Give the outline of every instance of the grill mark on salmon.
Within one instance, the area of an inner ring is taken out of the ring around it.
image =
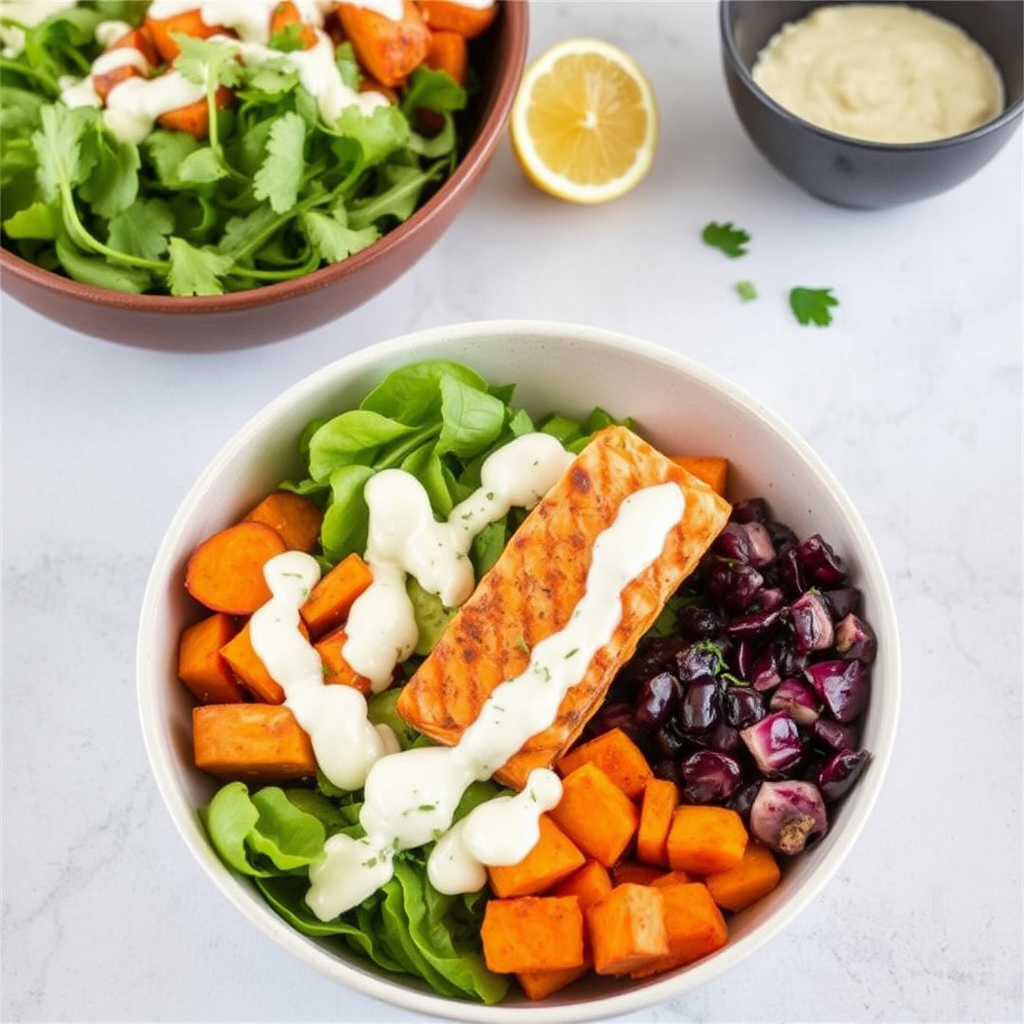
[[[599,706],[618,669],[629,657],[666,602],[693,569],[728,519],[730,506],[721,496],[625,427],[612,426],[599,433],[528,516],[399,696],[398,711],[413,727],[442,744],[454,745],[477,717],[490,693],[500,684],[519,675],[529,664],[529,652],[537,642],[563,628],[583,595],[595,540],[615,520],[621,501],[639,489],[671,481],[682,487],[686,501],[682,519],[669,533],[660,557],[622,590],[622,616],[610,642],[594,655],[581,681],[566,693],[554,724],[532,737],[495,775],[496,780],[521,790],[531,769],[550,766],[573,743]]]

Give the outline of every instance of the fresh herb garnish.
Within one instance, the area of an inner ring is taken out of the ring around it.
[[[832,322],[830,307],[839,306],[839,301],[832,293],[830,288],[811,289],[803,287],[795,287],[790,291],[789,298],[790,306],[799,323],[804,326],[813,323],[818,326],[826,326]]]
[[[718,249],[731,258],[736,258],[746,254],[746,245],[750,240],[750,236],[745,230],[735,227],[731,222],[721,223],[711,222],[704,227],[702,234],[702,239],[707,245]]]
[[[752,282],[748,280],[742,280],[735,283],[734,289],[741,300],[747,302],[755,300],[758,296],[756,288]]]

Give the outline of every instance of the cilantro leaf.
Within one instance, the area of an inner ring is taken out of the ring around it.
[[[225,292],[220,278],[229,272],[233,262],[231,257],[206,249],[197,249],[181,238],[173,237],[169,239],[169,248],[172,261],[168,280],[172,295],[216,295]]]
[[[141,163],[138,147],[132,143],[121,141],[108,132],[101,131],[98,124],[95,130],[83,137],[83,152],[88,153],[93,167],[88,177],[81,183],[78,193],[90,206],[95,213],[108,219],[129,208],[136,199],[139,189],[139,171]]]
[[[209,146],[204,146],[191,151],[178,165],[176,171],[176,182],[179,187],[185,187],[212,183],[228,176],[228,172]]]
[[[378,107],[368,116],[353,107],[346,108],[336,121],[334,127],[337,132],[357,142],[361,148],[363,166],[379,163],[408,144],[410,134],[408,123],[397,109],[391,105]]]
[[[424,172],[415,167],[393,164],[382,167],[380,187],[372,195],[351,205],[349,225],[353,227],[363,227],[375,223],[381,218],[390,216],[400,222],[405,220],[416,210],[423,187],[438,174],[438,165]]]
[[[137,294],[145,292],[152,284],[152,277],[147,271],[118,265],[101,256],[91,256],[86,254],[72,242],[65,232],[56,241],[55,249],[62,266],[68,275],[74,280],[104,288]]]
[[[130,207],[113,218],[110,222],[108,245],[121,252],[151,260],[158,260],[168,252],[168,237],[174,229],[175,220],[166,202],[159,199],[140,199]]]
[[[198,140],[187,132],[171,131],[156,128],[143,142],[143,148],[149,163],[149,170],[155,174],[156,183],[166,188],[175,189],[182,187],[179,169],[186,158],[200,147]]]
[[[411,78],[408,89],[402,99],[401,109],[411,118],[416,111],[423,108],[442,113],[459,111],[465,107],[468,93],[447,72],[431,69],[424,65],[416,69]]]
[[[284,52],[289,52],[305,50],[308,45],[306,34],[307,28],[298,21],[285,25],[275,31],[271,36],[268,44],[270,48]]]
[[[730,222],[723,223],[709,222],[702,231],[702,241],[709,246],[721,250],[727,257],[736,258],[746,254],[745,247],[750,240],[749,234],[744,230],[736,227]]]
[[[807,325],[813,322],[816,326],[826,326],[831,323],[832,317],[829,308],[839,305],[839,300],[835,298],[830,288],[811,289],[803,287],[795,287],[790,291],[789,298],[790,306],[800,325]]]
[[[179,46],[181,51],[173,66],[190,82],[211,89],[211,83],[232,87],[239,85],[244,81],[246,73],[244,64],[237,59],[241,48],[231,40],[219,39],[203,39],[172,32],[172,38]]]
[[[275,213],[284,213],[296,205],[305,169],[304,149],[306,137],[306,126],[302,117],[292,111],[276,119],[271,127],[265,158],[254,178],[254,194],[258,200],[268,199]]]
[[[54,203],[46,203],[39,201],[19,210],[10,217],[2,222],[3,229],[12,239],[34,239],[54,241],[58,238],[62,222],[58,205]]]
[[[95,150],[91,160],[83,152],[83,140],[89,129],[95,126],[98,115],[94,108],[84,107],[70,109],[59,103],[42,108],[40,112],[40,129],[31,136],[39,158],[38,180],[45,198],[52,198],[60,192],[62,186],[69,187],[86,180],[95,162]]]
[[[378,230],[371,226],[355,230],[348,227],[337,218],[315,211],[307,211],[301,215],[300,221],[311,244],[323,260],[329,263],[335,263],[365,248],[380,237]]]

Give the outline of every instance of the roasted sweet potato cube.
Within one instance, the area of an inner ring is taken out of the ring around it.
[[[310,738],[286,706],[254,703],[201,705],[193,708],[193,740],[195,765],[200,769],[225,780],[243,780],[266,784],[276,784],[315,777],[317,765]]]
[[[232,617],[222,613],[214,613],[183,629],[179,642],[178,676],[200,703],[236,703],[244,701],[245,695],[220,650],[236,635],[237,628]]]
[[[596,973],[604,975],[622,975],[646,968],[668,955],[669,949],[663,911],[662,890],[645,885],[625,883],[614,888],[608,895],[585,911]]]
[[[583,914],[575,897],[525,896],[511,899],[492,899],[486,905],[481,934],[484,956],[489,969],[499,973],[518,973],[536,971],[569,969],[583,966],[585,962],[583,941],[584,929]]]

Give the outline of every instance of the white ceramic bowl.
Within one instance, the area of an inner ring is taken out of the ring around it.
[[[642,341],[582,326],[533,322],[485,322],[430,329],[364,349],[326,366],[289,389],[241,428],[195,482],[173,520],[156,557],[144,599],[138,641],[138,697],[145,742],[160,791],[188,850],[199,860],[213,884],[260,931],[303,962],[353,990],[417,1013],[473,1022],[524,1021],[566,1023],[625,1014],[680,995],[735,967],[784,929],[810,903],[842,865],[871,813],[889,763],[897,724],[900,689],[899,641],[894,607],[882,564],[860,517],[827,467],[795,432],[735,386],[682,357]],[[192,766],[190,731],[191,699],[174,672],[179,632],[196,612],[182,585],[185,560],[199,541],[243,513],[284,477],[295,474],[296,440],[308,420],[353,407],[388,370],[422,358],[447,358],[466,362],[493,383],[517,382],[516,402],[535,412],[584,413],[597,404],[619,415],[635,415],[640,433],[667,450],[726,455],[731,463],[731,498],[765,496],[777,516],[803,535],[819,531],[838,551],[864,595],[863,613],[877,631],[879,654],[872,671],[873,691],[861,742],[874,756],[818,846],[789,864],[776,891],[731,920],[731,940],[724,949],[691,967],[641,982],[592,977],[538,1004],[512,996],[495,1008],[445,999],[414,982],[380,973],[352,956],[300,934],[276,916],[253,888],[221,863],[206,838],[196,811],[214,792],[215,782]]]

